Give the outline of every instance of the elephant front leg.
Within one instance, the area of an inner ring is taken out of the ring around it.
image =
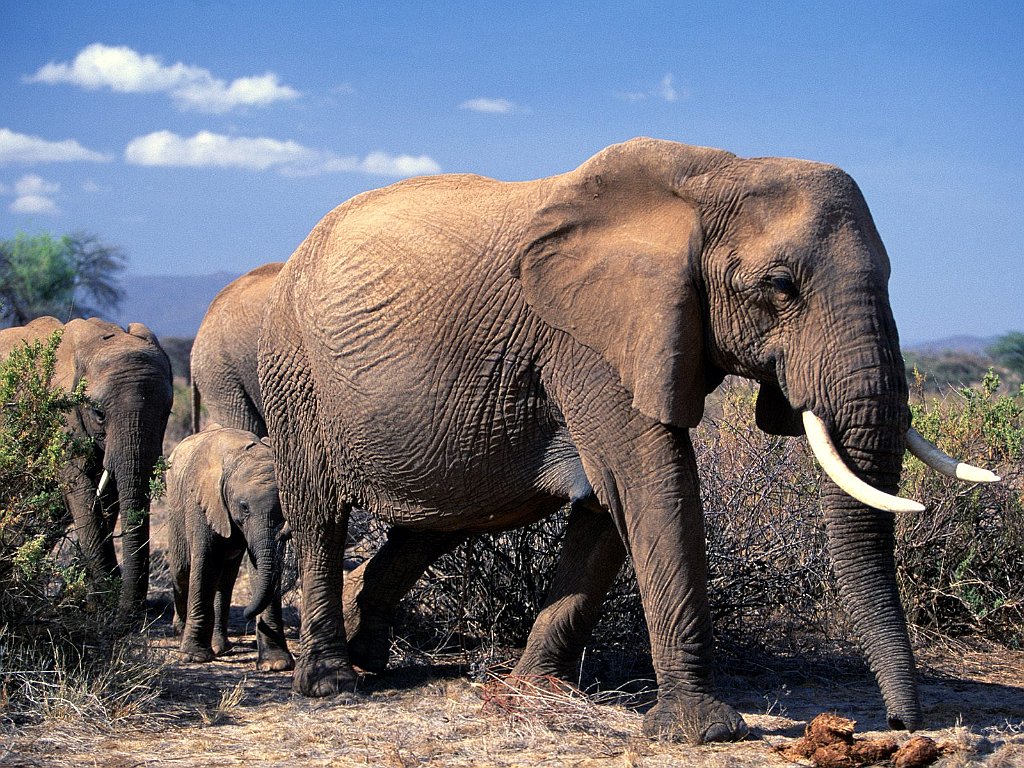
[[[116,496],[107,489],[102,498],[97,498],[97,489],[82,466],[72,465],[68,470],[65,499],[72,518],[76,537],[83,553],[91,576],[95,583],[102,584],[105,580],[120,575],[113,540],[113,523],[108,523],[108,516],[103,513],[104,504],[112,505],[116,510]]]
[[[696,743],[744,739],[749,729],[736,710],[715,696],[711,668],[713,645],[709,604],[704,530],[696,464],[689,437],[659,428],[648,433],[639,452],[643,470],[620,484],[612,473],[605,474],[604,490],[612,500],[612,514],[620,514],[632,554],[650,636],[652,656],[659,688],[657,704],[644,715],[644,731],[647,736]]]
[[[264,671],[283,671],[292,670],[295,665],[294,659],[287,646],[284,629],[281,590],[281,578],[278,574],[273,587],[273,596],[270,604],[257,620],[256,636],[257,642],[257,669]]]
[[[329,696],[354,689],[357,678],[350,661],[346,639],[342,603],[344,551],[347,527],[347,508],[339,518],[321,521],[311,530],[293,525],[293,536],[298,549],[302,579],[302,609],[301,637],[302,653],[296,664],[293,679],[293,689],[300,694],[315,697]]]
[[[179,649],[186,661],[201,663],[211,661],[215,656],[212,645],[217,619],[215,608],[215,601],[221,570],[215,565],[216,561],[207,547],[201,545],[193,554],[189,576],[189,584],[187,598],[186,618]]]
[[[211,641],[211,648],[216,656],[224,655],[235,645],[229,640],[228,631],[233,590],[241,564],[242,552],[226,559],[220,576],[215,598],[214,611],[215,621]]]

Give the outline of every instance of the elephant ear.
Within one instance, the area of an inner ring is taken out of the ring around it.
[[[126,331],[131,335],[147,341],[155,346],[160,346],[156,336],[145,324],[138,322],[131,322]]]
[[[219,453],[220,446],[213,447],[209,444],[221,442],[213,439],[207,441],[208,454],[202,461],[198,461],[196,477],[200,478],[196,488],[197,501],[212,531],[223,538],[230,538],[232,530],[225,490],[225,482],[229,475],[229,469],[233,458],[230,452]]]
[[[705,393],[703,310],[697,272],[703,239],[699,210],[685,188],[688,180],[704,173],[729,153],[640,138],[604,150],[575,171],[553,179],[551,194],[525,227],[511,273],[521,281],[525,301],[546,323],[598,352],[616,371],[624,387],[632,393],[634,407],[659,422],[679,427],[694,427],[702,418]]]

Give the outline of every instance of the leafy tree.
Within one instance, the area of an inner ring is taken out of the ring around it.
[[[98,314],[107,309],[116,309],[124,295],[117,279],[125,267],[125,257],[118,247],[102,243],[96,236],[86,233],[77,233],[56,238],[45,232],[32,236],[20,232],[12,240],[0,241],[0,324],[22,325],[37,317],[51,314],[61,320]]]
[[[988,350],[989,354],[1000,364],[1024,377],[1024,333],[1018,332],[1010,332],[997,340]]]

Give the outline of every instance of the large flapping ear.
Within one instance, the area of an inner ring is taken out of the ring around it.
[[[702,418],[705,392],[703,309],[697,273],[703,240],[700,212],[685,190],[686,181],[709,171],[729,153],[650,139],[638,139],[606,149],[574,171],[553,179],[550,196],[525,228],[512,274],[520,279],[526,301],[544,321],[598,352],[615,369],[638,410],[663,423],[681,427],[694,427]]]

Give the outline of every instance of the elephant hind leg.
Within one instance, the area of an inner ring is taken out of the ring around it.
[[[301,617],[301,643],[303,652],[294,669],[292,690],[307,696],[327,696],[354,689],[357,679],[349,659],[342,605],[344,551],[350,506],[338,500],[336,483],[340,478],[328,449],[334,444],[320,428],[318,400],[301,342],[293,333],[298,326],[288,307],[270,305],[266,321],[282,331],[270,350],[263,338],[260,343],[261,387],[265,393],[266,417],[273,445],[282,510],[292,528],[302,582]]]
[[[343,602],[350,657],[353,664],[367,672],[382,672],[386,667],[390,650],[390,633],[393,614],[399,603],[429,566],[464,540],[465,536],[458,533],[414,531],[396,525],[388,531],[387,539],[374,556],[345,576]]]
[[[603,510],[574,504],[564,536],[560,558],[543,606],[530,633],[524,652],[512,673],[512,677],[554,676],[571,682],[578,677],[577,668],[581,654],[599,617],[601,606],[625,558],[625,547],[610,515]]]

